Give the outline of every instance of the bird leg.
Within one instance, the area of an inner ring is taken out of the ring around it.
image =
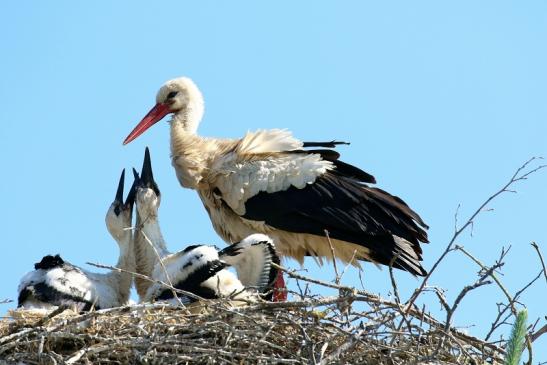
[[[287,301],[287,290],[283,275],[283,273],[280,269],[278,272],[277,278],[274,284],[273,291],[273,296],[272,301],[275,302],[283,302]]]

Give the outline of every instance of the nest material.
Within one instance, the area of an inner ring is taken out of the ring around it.
[[[192,364],[421,364],[431,363],[466,364],[500,363],[504,352],[495,346],[451,330],[446,332],[442,325],[409,313],[403,318],[400,310],[357,296],[306,298],[301,301],[282,303],[261,303],[235,307],[225,300],[208,301],[191,310],[162,305],[139,305],[116,308],[81,314],[60,310],[45,316],[23,311],[15,311],[0,324],[0,358],[8,363],[15,362],[43,364],[109,363]],[[363,301],[367,310],[358,312],[353,310],[353,301]]]

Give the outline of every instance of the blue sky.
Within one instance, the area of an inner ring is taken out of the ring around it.
[[[153,104],[156,91],[165,80],[183,75],[193,78],[204,93],[207,111],[199,133],[210,136],[237,137],[257,128],[288,128],[303,140],[348,140],[352,145],[339,148],[344,159],[375,175],[381,187],[404,198],[429,223],[431,244],[424,247],[425,267],[429,268],[442,251],[452,233],[456,208],[460,203],[460,221],[469,215],[482,201],[499,188],[524,161],[533,156],[547,156],[547,3],[542,1],[366,2],[266,2],[92,2],[9,2],[0,5],[1,68],[0,151],[3,232],[4,264],[0,266],[0,298],[15,298],[18,279],[46,253],[58,253],[79,266],[88,261],[114,264],[118,248],[105,229],[104,215],[113,198],[120,169],[140,166],[145,145],[151,148],[156,178],[162,191],[161,223],[169,246],[176,250],[190,243],[203,242],[221,245],[195,192],[180,188],[170,165],[167,124],[160,123],[125,148],[121,142]],[[518,194],[504,194],[475,222],[473,236],[466,234],[457,241],[486,263],[492,263],[503,246],[513,245],[504,268],[503,282],[514,293],[539,271],[538,259],[529,242],[537,241],[547,257],[546,171],[517,186]],[[467,296],[453,321],[475,335],[482,336],[496,312],[495,302],[503,299],[497,289],[482,288]],[[475,279],[476,266],[454,253],[433,277],[430,284],[446,288],[448,300],[452,302],[461,288]],[[521,300],[529,307],[531,319],[545,316],[546,283],[539,280]],[[390,288],[388,271],[365,266],[365,288],[386,295]],[[396,273],[404,298],[420,283],[405,273]],[[318,268],[312,261],[306,263],[310,276],[332,279],[332,270]],[[547,338],[536,343],[536,360],[547,361]],[[343,278],[348,285],[359,285],[355,271]],[[430,296],[431,310],[438,311],[439,304]]]

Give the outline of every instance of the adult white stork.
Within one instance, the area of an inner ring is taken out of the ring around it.
[[[403,200],[382,190],[368,185],[375,183],[374,177],[358,168],[340,161],[339,154],[329,148],[335,147],[335,142],[302,142],[296,139],[286,130],[262,130],[247,133],[243,138],[234,140],[202,137],[195,134],[204,112],[202,94],[189,78],[182,77],[168,81],[158,90],[156,104],[127,137],[123,144],[129,143],[168,114],[173,113],[170,123],[172,163],[181,186],[197,190],[217,233],[228,243],[236,242],[254,232],[261,232],[272,237],[280,254],[292,257],[302,262],[305,255],[332,258],[332,251],[325,233],[328,230],[336,258],[349,263],[353,258],[388,265],[422,276],[427,273],[420,264],[422,257],[420,242],[427,242],[426,224]],[[305,147],[323,147],[306,151]]]
[[[175,253],[170,253],[167,248],[159,225],[158,212],[161,200],[161,194],[158,186],[154,180],[149,151],[146,147],[144,160],[140,178],[134,170],[135,179],[138,180],[135,199],[138,224],[134,238],[137,272],[163,282],[172,283],[174,287],[187,291],[206,299],[222,297],[234,293],[238,293],[238,298],[246,297],[253,292],[248,289],[255,289],[262,294],[270,291],[278,272],[271,263],[279,263],[272,240],[263,234],[255,234],[219,252],[214,246],[204,245],[193,245]],[[143,301],[169,300],[178,303],[172,291],[159,284],[154,284],[143,280],[135,282]],[[232,266],[237,270],[237,277],[226,269]],[[185,303],[193,302],[192,298],[181,296]]]
[[[22,278],[18,288],[18,306],[27,309],[50,309],[62,305],[68,305],[79,311],[87,311],[93,308],[101,309],[125,305],[128,301],[132,279],[131,274],[113,271],[106,274],[90,272],[64,261],[59,255],[52,256],[48,255],[35,265],[35,270],[28,273]],[[133,186],[127,197],[126,202],[123,204],[124,169],[120,179],[115,199],[109,208],[106,215],[106,224],[109,232],[118,244],[120,252],[119,259],[116,267],[130,271],[134,271],[134,261],[131,230],[133,204],[135,187]]]

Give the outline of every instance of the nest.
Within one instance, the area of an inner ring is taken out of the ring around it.
[[[404,307],[369,294],[365,295],[353,291],[330,297],[306,297],[296,301],[281,303],[259,302],[237,307],[227,300],[206,301],[189,308],[174,307],[163,304],[135,305],[80,314],[62,308],[45,315],[27,311],[14,311],[0,324],[0,358],[8,362],[20,362],[28,364],[125,363],[208,364],[408,364],[463,364],[502,363],[503,349],[449,328],[414,308],[405,313]],[[354,307],[364,307],[359,312]]]
[[[454,243],[463,231],[473,226],[474,220],[490,202],[505,192],[515,183],[524,180],[545,166],[528,168],[537,159],[532,158],[517,170],[508,183],[484,202],[463,225],[456,229],[445,250],[409,300],[403,303],[400,299],[391,266],[390,271],[394,300],[389,300],[364,291],[339,285],[343,273],[339,275],[334,261],[336,276],[334,284],[304,277],[293,272],[286,272],[290,277],[320,286],[317,294],[335,289],[338,295],[332,296],[312,295],[307,289],[293,295],[293,301],[280,303],[262,302],[240,304],[227,299],[202,301],[191,307],[175,307],[162,304],[147,304],[108,309],[80,314],[61,308],[47,314],[13,310],[0,324],[0,363],[51,364],[123,364],[127,363],[162,364],[361,364],[501,364],[505,355],[503,337],[494,343],[490,338],[513,316],[517,316],[520,296],[541,277],[547,278],[545,262],[537,244],[533,244],[542,265],[539,273],[513,296],[504,286],[497,274],[508,251],[504,249],[493,265],[487,266],[463,247]],[[496,304],[498,313],[484,341],[452,328],[451,320],[461,301],[469,292],[493,283],[502,291],[508,301]],[[427,286],[428,278],[450,253],[461,252],[480,268],[475,282],[464,287],[450,304],[441,289]],[[435,294],[446,314],[446,320],[440,321],[431,316],[424,306],[420,309],[415,303],[426,291]],[[532,364],[532,343],[547,332],[547,324],[536,330],[539,319],[529,329],[526,339],[529,356],[528,364]]]

